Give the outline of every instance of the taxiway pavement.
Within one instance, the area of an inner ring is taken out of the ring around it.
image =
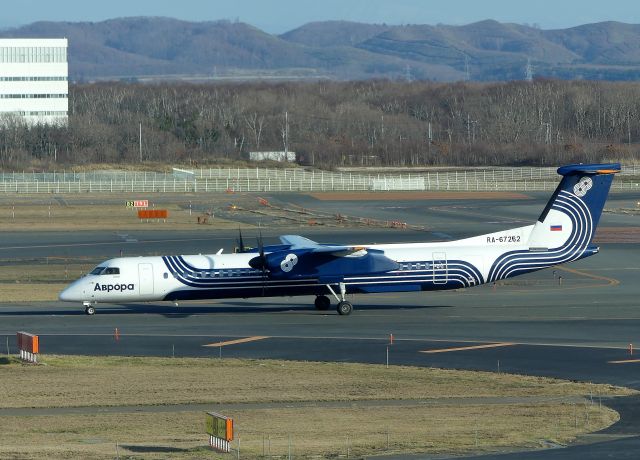
[[[81,306],[57,302],[0,304],[0,337],[7,336],[11,352],[15,352],[15,331],[26,330],[40,335],[43,353],[266,358],[383,363],[398,364],[509,372],[615,384],[640,389],[640,355],[629,353],[629,344],[640,347],[640,246],[636,243],[601,243],[601,254],[560,268],[546,270],[490,286],[483,286],[460,291],[353,296],[355,311],[349,318],[313,309],[311,297],[187,302],[176,307],[168,303],[129,305],[99,305],[95,317],[86,316]],[[374,229],[264,229],[265,236],[272,240],[280,233],[300,233],[323,242],[376,242],[437,240],[461,237],[528,224],[536,218],[549,195],[536,194],[529,200],[485,202],[343,202],[321,201],[305,196],[290,197],[297,205],[375,218],[398,216],[402,220],[427,227],[425,231],[410,231]],[[44,257],[113,257],[120,254],[205,253],[234,246],[235,231],[159,232],[143,230],[121,234],[112,232],[48,233],[5,233],[0,246],[0,258],[8,263]],[[599,458],[606,454],[621,458],[640,444],[640,414],[621,403],[623,433],[626,438],[562,450],[522,453],[516,458]],[[638,216],[604,214],[600,226],[615,228],[637,228]],[[614,194],[607,207],[624,207],[636,198]],[[602,454],[589,457],[586,451]]]

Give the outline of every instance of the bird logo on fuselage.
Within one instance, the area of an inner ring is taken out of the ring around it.
[[[298,262],[298,258],[296,254],[289,254],[280,262],[280,267],[283,272],[290,272],[297,263]]]

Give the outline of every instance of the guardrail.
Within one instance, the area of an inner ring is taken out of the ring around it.
[[[195,193],[220,192],[293,192],[352,191],[512,191],[516,192],[537,191],[554,191],[559,181],[522,180],[516,181],[476,181],[463,177],[456,178],[448,175],[404,177],[379,177],[353,176],[330,177],[323,180],[281,179],[208,179],[193,181],[178,180],[120,181],[76,181],[72,182],[34,181],[22,181],[0,182],[0,193],[19,194],[36,194],[40,193],[61,194],[86,193]],[[611,191],[640,191],[640,182],[622,181],[615,181]]]
[[[429,182],[437,182],[441,180],[474,182],[554,181],[558,179],[556,168],[547,167],[535,168],[530,167],[514,168],[496,167],[494,168],[476,168],[381,174],[311,170],[300,168],[274,169],[266,168],[222,168],[196,169],[191,171],[175,169],[173,173],[167,173],[136,171],[101,171],[83,172],[19,173],[0,172],[0,183],[5,182],[102,182],[130,183],[135,182],[171,182],[175,180],[186,182],[200,182],[208,180],[239,180],[256,179],[326,183],[332,180],[339,182],[381,179],[409,179],[422,177]],[[636,176],[640,178],[640,165],[628,165],[623,167],[620,176]]]

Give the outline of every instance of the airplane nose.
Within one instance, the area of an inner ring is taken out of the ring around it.
[[[60,292],[58,297],[60,301],[71,301],[69,290],[69,288],[67,288]]]
[[[70,286],[61,291],[58,297],[60,301],[77,301],[79,300],[77,295],[76,294],[77,290],[75,286]]]

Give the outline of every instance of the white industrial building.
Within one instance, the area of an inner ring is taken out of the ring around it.
[[[67,57],[68,39],[0,39],[0,124],[9,120],[22,120],[29,124],[51,124],[66,125],[68,120],[68,64]]]
[[[250,161],[263,161],[267,160],[281,162],[296,162],[296,153],[289,151],[261,151],[259,152],[249,152],[249,157]]]

